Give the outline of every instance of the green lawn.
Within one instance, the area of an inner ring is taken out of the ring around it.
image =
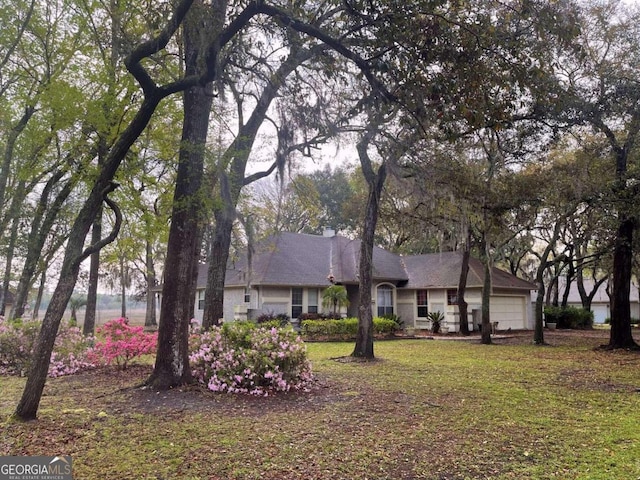
[[[606,331],[580,338],[561,332],[546,336],[552,346],[534,347],[529,338],[498,340],[490,347],[467,341],[409,340],[376,342],[376,363],[353,363],[339,360],[353,350],[353,343],[314,343],[307,345],[319,383],[311,392],[260,398],[210,394],[194,388],[158,393],[131,388],[149,375],[150,366],[137,366],[124,373],[107,370],[48,381],[37,422],[22,424],[8,420],[23,387],[23,379],[0,377],[0,455],[41,455],[72,454],[75,479],[547,479],[640,479],[640,353],[604,352],[592,348],[606,340]]]

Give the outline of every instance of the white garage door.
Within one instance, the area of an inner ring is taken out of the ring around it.
[[[492,296],[490,304],[490,317],[492,322],[499,322],[498,329],[503,330],[510,328],[513,329],[522,329],[526,328],[525,304],[525,298],[520,296]]]
[[[598,324],[604,324],[606,318],[609,317],[608,305],[592,305],[592,311],[594,315],[594,322]]]

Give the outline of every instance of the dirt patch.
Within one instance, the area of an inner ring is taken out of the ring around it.
[[[93,398],[92,407],[115,414],[136,412],[149,413],[175,414],[187,411],[193,412],[255,416],[262,416],[270,412],[285,412],[312,409],[321,404],[342,400],[346,397],[322,376],[317,374],[313,384],[304,391],[280,392],[258,397],[250,395],[231,395],[215,393],[198,384],[186,385],[165,391],[157,391],[144,386],[144,382],[152,373],[152,366],[133,365],[124,372],[113,368],[102,368],[48,382],[44,395],[53,397],[63,395],[77,399],[77,404],[85,402],[87,398]]]

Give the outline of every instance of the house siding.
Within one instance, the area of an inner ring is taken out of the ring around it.
[[[242,312],[245,310],[241,307],[246,307],[244,300],[244,288],[227,288],[224,292],[224,320],[225,322],[237,320],[247,320],[247,314]],[[236,313],[236,307],[239,307],[240,312]]]
[[[198,289],[196,292],[194,299],[194,318],[198,324],[202,325],[203,314],[203,310],[198,307],[200,307],[199,303],[199,299],[205,297],[203,297],[204,293],[204,289]]]
[[[397,309],[397,314],[400,318],[403,323],[405,328],[410,327],[416,327],[415,320],[416,318],[414,312],[414,304],[406,303],[399,303]]]
[[[396,313],[400,318],[401,322],[403,322],[405,328],[414,327],[416,326],[416,294],[414,289],[396,289],[397,300],[396,301]]]
[[[254,320],[262,313],[291,315],[291,287],[267,287],[263,286],[251,289],[251,301],[249,305],[244,304],[244,288],[230,287],[225,288],[224,305],[224,321]],[[530,293],[514,292],[507,289],[501,289],[492,295],[490,310],[492,322],[497,321],[499,330],[510,329],[516,330],[533,328],[533,312]],[[429,322],[425,319],[417,317],[416,289],[394,288],[394,312],[399,315],[405,326],[421,329],[429,328]],[[456,332],[460,330],[459,314],[457,305],[447,305],[447,289],[426,289],[428,293],[428,312],[441,310],[445,315],[444,325]],[[472,311],[481,309],[481,288],[471,288],[466,291],[465,298],[468,304],[468,324],[471,332],[474,328]],[[357,286],[349,286],[348,291],[350,304],[348,309],[341,312],[352,317],[357,316],[359,297]],[[303,313],[308,311],[309,290],[318,290],[318,307],[321,312],[328,313],[327,309],[321,307],[322,287],[303,288]],[[388,283],[375,284],[372,294],[372,305],[374,317],[377,312],[377,287]],[[195,319],[201,324],[203,311],[198,308],[199,292],[195,297]],[[248,307],[245,315],[243,307]]]

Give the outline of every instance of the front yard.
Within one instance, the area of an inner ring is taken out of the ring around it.
[[[160,393],[132,388],[150,373],[150,365],[137,365],[122,373],[109,368],[74,376],[48,380],[37,422],[22,424],[9,420],[25,382],[21,379],[0,376],[0,455],[72,455],[75,479],[439,479],[640,479],[640,353],[595,351],[593,347],[606,342],[606,331],[577,335],[566,331],[545,334],[550,347],[531,346],[531,334],[496,340],[494,345],[483,346],[474,341],[406,340],[376,342],[377,362],[355,363],[343,360],[353,350],[353,343],[315,343],[307,345],[317,379],[313,391],[260,398],[207,392],[195,387]]]

